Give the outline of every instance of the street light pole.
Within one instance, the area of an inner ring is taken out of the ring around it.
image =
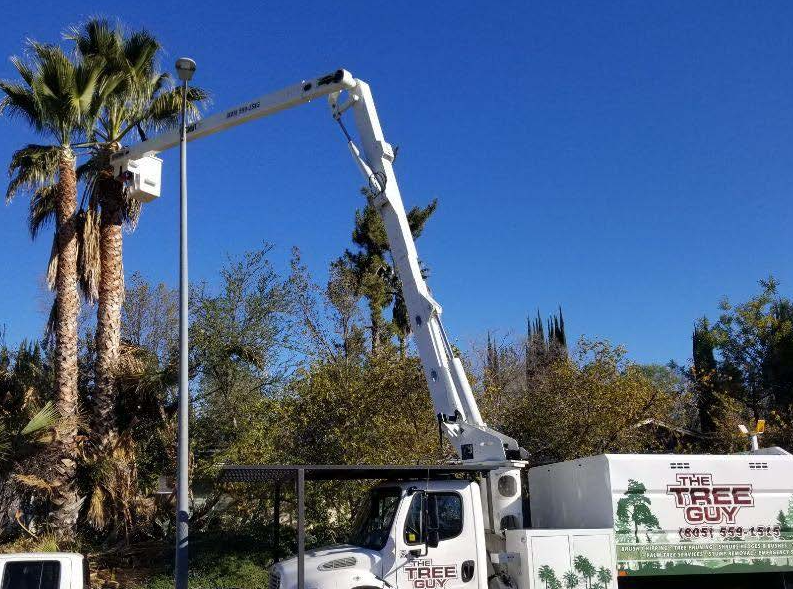
[[[180,58],[176,63],[177,74],[182,83],[181,127],[180,142],[180,263],[179,346],[180,350],[179,373],[178,434],[178,458],[176,492],[177,492],[175,566],[175,589],[188,589],[188,534],[189,512],[189,437],[188,433],[189,413],[188,319],[189,303],[187,220],[187,129],[186,118],[188,83],[192,78],[196,68],[195,62],[188,58]]]

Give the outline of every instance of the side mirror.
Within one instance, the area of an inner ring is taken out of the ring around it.
[[[433,548],[438,547],[439,543],[439,532],[436,528],[431,530],[428,530],[426,543],[428,547]]]
[[[425,517],[422,518],[425,525],[423,536],[426,542],[428,548],[436,548],[439,543],[439,518],[437,500],[435,495],[425,495]]]

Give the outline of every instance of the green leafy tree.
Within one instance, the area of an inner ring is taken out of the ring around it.
[[[196,371],[195,404],[197,419],[194,431],[198,446],[213,457],[212,463],[225,456],[230,462],[239,459],[240,444],[245,445],[258,430],[260,421],[265,419],[270,402],[284,384],[295,363],[291,348],[296,329],[292,321],[295,298],[291,282],[277,273],[268,258],[273,246],[265,245],[262,249],[246,253],[239,258],[230,259],[221,272],[221,281],[218,290],[204,284],[195,288],[192,295],[191,314],[192,364]],[[200,461],[199,470],[209,465]]]
[[[750,409],[754,418],[759,419],[770,409],[776,409],[788,413],[793,403],[793,330],[793,302],[779,294],[777,281],[772,277],[760,282],[762,292],[741,304],[733,305],[727,299],[721,303],[722,314],[712,330],[718,352],[722,359],[720,369],[724,377],[731,380],[733,394],[738,396]]]
[[[691,376],[698,402],[702,429],[709,434],[706,450],[734,452],[746,447],[746,440],[737,434],[737,425],[762,418],[768,419],[765,443],[786,446],[791,443],[793,428],[793,346],[793,302],[780,294],[778,282],[772,277],[760,282],[761,292],[743,303],[733,304],[725,299],[720,303],[721,313],[717,321],[711,324],[704,318],[697,323],[693,336],[694,354]]]
[[[649,532],[661,529],[659,521],[650,509],[651,501],[645,494],[647,489],[644,484],[629,478],[628,488],[624,497],[618,500],[616,513],[619,529],[623,530],[628,526],[632,526],[635,543],[639,543],[639,529],[644,528],[649,543]]]
[[[481,381],[480,402],[484,419],[494,427],[517,439],[538,463],[566,460],[611,451],[652,451],[659,441],[653,430],[643,426],[653,420],[667,420],[680,412],[676,409],[681,402],[680,391],[664,382],[650,377],[642,367],[627,360],[625,350],[604,342],[582,340],[570,354],[560,356],[531,377],[530,386],[526,383],[525,366],[522,356],[522,342],[499,344],[491,339]]]
[[[1,81],[0,88],[4,97],[0,101],[0,113],[23,119],[34,132],[48,139],[49,143],[28,145],[13,153],[9,168],[11,179],[7,191],[7,201],[20,192],[29,192],[32,197],[32,210],[40,200],[49,200],[55,224],[55,241],[54,254],[56,303],[55,322],[55,369],[57,393],[57,409],[64,420],[60,462],[55,486],[53,524],[60,533],[68,534],[76,524],[80,501],[75,487],[76,463],[78,351],[78,317],[80,306],[78,287],[77,188],[75,148],[94,124],[102,101],[113,89],[113,81],[102,77],[104,62],[100,59],[71,60],[58,46],[29,41],[29,60],[11,58],[22,82]]]

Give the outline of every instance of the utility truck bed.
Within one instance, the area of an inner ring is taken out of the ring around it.
[[[529,483],[532,526],[542,528],[611,528],[616,534],[617,571],[620,576],[648,575],[653,576],[711,573],[793,572],[793,457],[781,451],[777,454],[712,455],[601,455],[529,469]]]
[[[518,587],[536,588],[557,586],[557,582],[566,587],[583,587],[596,586],[603,589],[613,589],[617,587],[613,533],[612,528],[600,530],[596,529],[566,530],[507,530],[506,535],[507,554],[516,556],[509,562],[508,567],[511,577],[517,581]]]

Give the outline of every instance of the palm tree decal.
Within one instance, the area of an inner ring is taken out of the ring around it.
[[[573,564],[575,569],[581,576],[585,580],[585,589],[592,589],[592,579],[597,572],[595,567],[589,559],[581,555],[575,557]]]
[[[564,587],[566,589],[574,589],[578,586],[579,578],[572,569],[563,575]]]
[[[544,565],[539,568],[538,573],[539,578],[545,585],[545,589],[554,589],[554,582],[558,583],[555,573],[551,567],[547,565]]]
[[[630,478],[625,496],[618,501],[616,513],[617,519],[617,532],[621,534],[632,534],[636,543],[639,543],[639,529],[643,527],[649,544],[650,540],[649,532],[661,529],[657,518],[650,509],[651,501],[645,494],[647,489],[644,484]]]
[[[601,567],[598,569],[597,576],[598,581],[603,589],[607,589],[609,586],[613,578],[612,572],[605,567]]]
[[[546,564],[541,566],[539,571],[537,571],[541,581],[545,584],[545,589],[562,589],[562,583],[556,576],[556,574],[553,569]]]

